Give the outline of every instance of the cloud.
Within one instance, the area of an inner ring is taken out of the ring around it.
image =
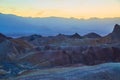
[[[16,8],[10,8],[9,10],[14,13],[18,12],[17,11]]]
[[[40,12],[36,13],[36,16],[40,16],[44,14],[44,11],[38,11]]]

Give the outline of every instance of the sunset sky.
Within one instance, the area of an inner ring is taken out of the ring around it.
[[[101,18],[116,17],[120,17],[120,0],[0,0],[0,13],[11,14],[20,15],[18,16],[33,17],[48,17],[52,16],[59,17],[64,17],[71,18],[69,17],[80,18],[87,18],[96,17]]]

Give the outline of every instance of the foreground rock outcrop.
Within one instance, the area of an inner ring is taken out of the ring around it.
[[[58,68],[48,69],[44,70],[40,70],[34,71],[26,75],[25,74],[22,76],[15,79],[13,80],[120,80],[120,63],[106,63],[108,64],[103,64],[94,66],[90,66],[78,67],[74,67]]]
[[[78,63],[85,65],[94,65],[103,63],[112,62],[120,62],[120,48],[112,47],[86,47],[87,48],[81,47],[67,47],[63,49],[62,48],[58,50],[51,50],[53,48],[51,46],[51,49],[49,48],[50,50],[43,50],[29,55],[20,59],[20,62],[26,62],[31,63],[38,66],[39,67],[43,68],[48,67],[63,66],[73,64],[80,64]]]

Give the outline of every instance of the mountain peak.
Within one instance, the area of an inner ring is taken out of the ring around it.
[[[71,37],[72,38],[82,38],[78,33],[74,33]]]
[[[117,33],[120,34],[120,25],[116,24],[115,25],[113,31],[113,33]]]
[[[83,36],[85,38],[101,38],[101,36],[96,33],[92,32],[90,33],[89,33]]]
[[[111,38],[111,41],[119,41],[120,39],[120,25],[116,24],[115,24],[114,28],[112,32],[113,33],[108,34],[106,37],[107,38],[110,40]]]
[[[6,38],[6,36],[1,33],[0,32],[0,37]]]
[[[3,40],[7,39],[7,37],[1,33],[0,34],[0,42],[5,41]]]

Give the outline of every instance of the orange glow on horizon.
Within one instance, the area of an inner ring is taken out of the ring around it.
[[[10,14],[14,14],[19,16],[28,17],[48,17],[52,16],[59,17],[72,18],[70,17],[79,18],[85,18],[85,19],[93,17],[102,18],[120,17],[120,1],[118,0],[105,0],[107,1],[103,0],[52,0],[54,1],[46,0],[43,1],[39,0],[28,0],[24,1],[24,0],[19,1],[15,0],[1,0],[0,3],[0,11],[1,13]]]

